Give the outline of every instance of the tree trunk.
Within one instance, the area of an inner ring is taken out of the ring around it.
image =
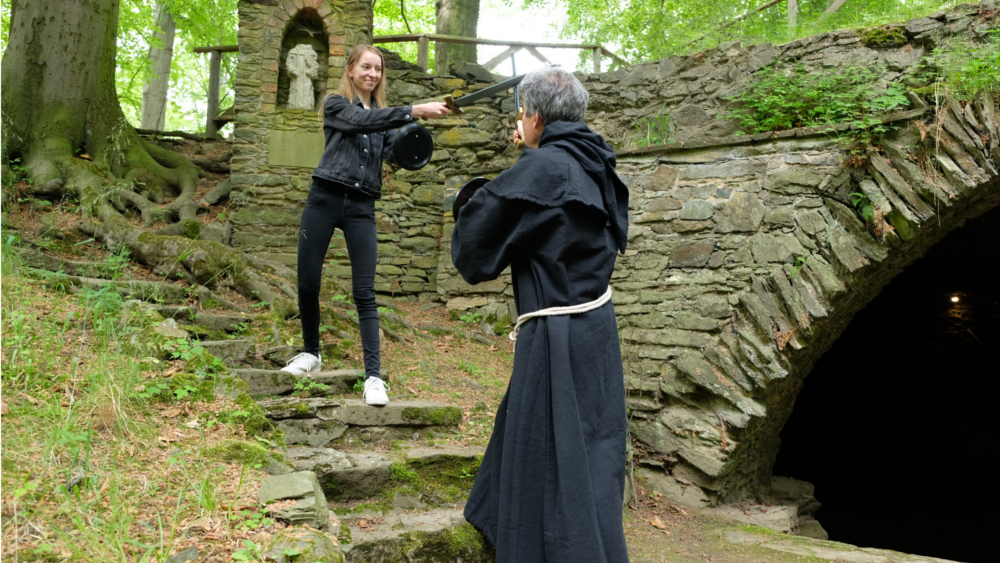
[[[436,0],[436,33],[441,34],[476,38],[477,34],[477,27],[479,16],[480,0]],[[458,62],[477,63],[477,45],[463,45],[438,42],[435,47],[435,65],[437,74],[448,74],[448,65]]]
[[[156,7],[156,24],[160,29],[153,35],[160,43],[160,47],[150,47],[149,56],[151,75],[144,84],[141,111],[141,129],[164,130],[167,94],[168,90],[173,46],[176,26],[172,16],[163,3],[158,3]]]
[[[200,170],[183,156],[141,139],[124,117],[115,89],[116,52],[119,0],[68,0],[55,5],[35,0],[12,1],[9,40],[0,67],[0,86],[2,90],[3,148],[7,159],[20,158],[30,178],[35,197],[61,198],[67,191],[76,192],[83,216],[77,227],[105,243],[112,252],[128,247],[133,257],[173,279],[180,277],[195,285],[213,285],[222,280],[247,296],[272,302],[282,299],[246,262],[242,254],[217,243],[199,239],[207,228],[196,216],[208,208],[193,201]],[[182,228],[160,229],[181,232],[188,237],[157,234],[144,230],[159,222],[180,224]],[[131,208],[139,211],[145,225],[136,228],[121,213]],[[175,198],[168,205],[158,206],[166,194]],[[76,158],[85,152],[92,160]]]

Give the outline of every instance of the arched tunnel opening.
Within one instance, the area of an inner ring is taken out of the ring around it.
[[[1000,489],[997,485],[996,423],[1000,407],[1000,206],[951,233],[889,283],[874,300],[854,317],[845,331],[810,372],[781,438],[774,474],[811,482],[822,505],[815,515],[833,541],[968,562],[995,560],[994,535]]]

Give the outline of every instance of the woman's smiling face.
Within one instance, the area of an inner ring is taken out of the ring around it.
[[[353,67],[348,70],[348,74],[355,88],[359,91],[364,92],[370,95],[374,90],[382,78],[382,58],[377,54],[370,51],[365,51],[361,56]]]

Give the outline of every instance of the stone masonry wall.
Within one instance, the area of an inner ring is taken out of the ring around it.
[[[848,165],[838,134],[849,135],[847,124],[825,132],[816,128],[738,136],[738,124],[721,118],[755,72],[776,61],[801,62],[811,72],[849,72],[857,66],[878,67],[883,78],[874,91],[892,81],[919,89],[930,50],[957,36],[980,41],[996,23],[966,6],[897,25],[890,36],[846,30],[819,35],[779,46],[727,44],[691,57],[674,57],[598,75],[578,75],[592,95],[587,121],[619,150],[619,173],[631,190],[629,250],[619,258],[612,282],[626,368],[630,428],[639,445],[631,453],[643,471],[661,474],[660,491],[687,504],[707,505],[730,499],[767,496],[780,433],[809,370],[857,312],[898,272],[962,222],[999,204],[1000,128],[992,92],[965,106],[949,99],[930,109],[919,96],[911,95],[912,109],[889,119],[898,129],[858,167]],[[514,111],[509,93],[471,107],[465,115],[428,123],[437,147],[430,165],[418,172],[387,169],[384,196],[377,206],[379,234],[378,291],[445,302],[451,310],[477,312],[493,321],[515,316],[509,273],[492,282],[469,287],[456,272],[450,260],[451,201],[460,185],[475,176],[492,177],[512,165],[518,153],[508,143]],[[261,41],[281,42],[279,7],[241,2],[241,55],[237,95],[237,147],[233,162],[234,198],[243,205],[233,216],[235,244],[289,264],[294,263],[297,228],[312,169],[267,167],[268,131],[283,128],[316,129],[319,120],[308,112],[294,113],[269,105],[262,71],[248,70],[245,64],[272,63],[273,47],[257,48]],[[399,60],[388,60],[390,103],[407,104],[475,91],[495,80],[472,65],[449,77],[431,76]],[[343,43],[330,39],[330,88],[334,87],[335,44],[348,47],[365,38],[365,7],[339,8]],[[864,193],[894,230],[882,237],[859,219],[851,193]],[[325,273],[349,280],[349,265],[341,239],[334,239]],[[649,135],[650,122],[667,125]],[[653,137],[664,145],[641,147]]]

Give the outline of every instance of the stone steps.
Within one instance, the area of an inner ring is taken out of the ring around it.
[[[359,399],[325,398],[313,398],[303,399],[291,397],[256,401],[266,414],[285,435],[287,445],[301,444],[316,447],[326,446],[336,442],[360,442],[425,439],[436,434],[454,433],[464,415],[459,407],[426,401],[393,401],[385,407],[370,407]]]
[[[443,503],[452,504],[456,495],[470,488],[485,448],[464,448],[451,446],[421,447],[386,454],[362,451],[342,451],[329,448],[315,448],[294,446],[286,449],[285,454],[298,471],[314,471],[327,499],[339,502],[379,497],[384,504],[391,497],[393,505],[403,508],[428,507]],[[386,496],[395,489],[395,494]]]
[[[295,385],[301,380],[312,396],[327,396],[350,393],[359,377],[363,376],[365,370],[357,369],[344,369],[312,373],[307,379],[279,370],[249,369],[238,369],[234,371],[238,377],[246,381],[249,387],[248,393],[253,396],[265,395],[270,396],[288,395],[295,390]],[[328,389],[323,389],[317,386],[310,386],[309,381],[328,387]]]
[[[341,549],[345,555],[346,563],[388,563],[402,561],[417,563],[452,563],[459,561],[466,563],[485,563],[495,560],[489,543],[463,518],[462,507],[424,511],[395,511],[387,513],[363,514],[343,516],[341,522],[343,527]]]

